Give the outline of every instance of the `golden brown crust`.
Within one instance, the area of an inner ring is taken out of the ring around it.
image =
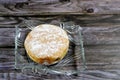
[[[34,28],[27,36],[24,43],[25,48],[27,52],[27,53],[32,60],[38,63],[43,64],[53,64],[57,62],[63,58],[67,52],[68,51],[69,43],[68,37],[65,31],[59,27],[52,25],[47,24],[44,24],[40,25]]]

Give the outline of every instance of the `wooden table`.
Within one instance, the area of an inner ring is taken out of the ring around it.
[[[20,70],[16,70],[14,67],[14,49],[15,45],[14,41],[15,33],[15,25],[19,24],[20,23],[24,20],[35,20],[53,24],[57,24],[63,21],[72,21],[76,24],[80,25],[83,29],[83,33],[84,43],[85,53],[87,68],[84,72],[79,75],[76,79],[81,80],[120,80],[120,28],[120,1],[118,0],[0,0],[0,52],[0,80],[29,80],[58,79],[70,79],[69,77],[65,78],[62,76],[53,75],[43,76],[37,77],[39,76],[29,76],[22,74]]]

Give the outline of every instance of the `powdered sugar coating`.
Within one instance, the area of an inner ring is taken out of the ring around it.
[[[30,32],[28,37],[26,38],[25,43],[26,46],[24,47],[28,47],[26,48],[30,50],[26,52],[32,52],[32,54],[39,58],[41,57],[44,58],[52,56],[55,56],[56,57],[62,54],[59,53],[62,53],[68,48],[69,44],[68,36],[67,35],[65,31],[59,27],[53,26],[55,25],[43,24],[44,25],[40,25],[36,27]],[[56,55],[56,54],[57,53],[57,56],[54,55]]]

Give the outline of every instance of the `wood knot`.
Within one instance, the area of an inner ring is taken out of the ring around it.
[[[93,13],[94,11],[94,9],[93,8],[90,8],[86,9],[86,12],[89,13]]]
[[[59,2],[70,2],[70,0],[59,0]]]

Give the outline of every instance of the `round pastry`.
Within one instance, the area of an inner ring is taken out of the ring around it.
[[[36,62],[41,64],[50,65],[56,63],[62,59],[63,59],[63,58],[66,54],[68,50],[69,44],[69,40],[66,32],[61,28],[57,26],[48,24],[42,24],[32,29],[32,30],[27,36],[24,43],[25,48],[28,55],[32,60]]]

